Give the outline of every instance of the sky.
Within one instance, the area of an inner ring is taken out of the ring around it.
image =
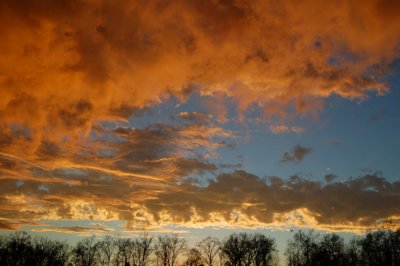
[[[381,228],[398,228],[400,223],[400,33],[399,1],[358,1],[275,1],[271,0],[235,1],[218,0],[192,1],[65,0],[59,1],[4,1],[0,4],[0,234],[24,229],[34,234],[77,241],[81,236],[110,234],[133,235],[143,232],[155,234],[175,232],[194,242],[210,234],[224,236],[234,231],[249,230],[265,232],[274,236],[281,248],[291,236],[291,230],[306,228],[349,235]]]

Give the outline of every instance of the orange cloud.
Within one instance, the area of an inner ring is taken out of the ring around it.
[[[301,127],[297,126],[294,126],[290,127],[286,125],[282,124],[278,124],[280,125],[269,125],[268,128],[272,133],[277,134],[291,132],[299,134],[304,132],[305,129]]]
[[[211,181],[206,187],[197,186],[191,183],[185,183],[179,186],[179,190],[171,193],[164,191],[155,198],[142,203],[153,216],[156,221],[189,224],[213,224],[237,226],[268,226],[279,227],[302,226],[333,230],[364,230],[372,227],[382,227],[382,221],[394,221],[393,227],[399,226],[397,216],[399,212],[399,199],[396,195],[400,188],[398,182],[390,183],[378,175],[368,175],[342,182],[334,182],[324,185],[316,181],[308,180],[295,176],[288,180],[273,177],[267,182],[258,177],[242,171],[237,171],[230,174],[220,174],[215,181]]]
[[[395,13],[400,8],[398,1],[285,1],[148,1],[108,0],[80,1],[6,1],[0,3],[0,148],[0,217],[1,221],[19,220],[92,218],[134,220],[150,220],[189,221],[194,207],[199,222],[205,221],[214,215],[229,221],[233,210],[264,223],[272,222],[273,213],[305,208],[315,215],[319,224],[352,223],[370,225],[376,219],[396,214],[400,211],[391,202],[397,202],[385,188],[369,191],[365,188],[363,179],[342,184],[332,182],[324,187],[314,182],[294,182],[275,181],[286,185],[278,188],[279,195],[255,177],[239,172],[229,182],[224,174],[203,189],[183,181],[182,177],[216,171],[217,166],[207,160],[218,156],[217,149],[228,146],[227,141],[235,138],[233,133],[221,127],[219,123],[224,123],[228,112],[223,100],[228,98],[235,102],[240,119],[252,105],[258,106],[266,117],[317,114],[323,107],[323,99],[335,94],[348,99],[365,99],[370,92],[385,94],[390,89],[381,80],[389,71],[389,64],[399,56],[400,17]],[[166,101],[173,96],[183,102],[194,93],[213,99],[204,104],[211,113],[181,113],[176,117],[189,123],[181,126],[158,124],[142,129],[116,126],[116,121],[127,121],[137,111]],[[335,198],[338,192],[347,203],[354,190],[358,196],[354,215]],[[274,132],[303,132],[302,128],[277,125],[270,128]],[[174,195],[178,190],[187,201],[178,202]],[[328,211],[332,206],[327,203],[335,203],[335,215]],[[385,184],[394,191],[398,190],[397,184]],[[253,184],[254,193],[245,188],[247,183]],[[112,122],[113,126],[103,126],[102,121]],[[375,199],[366,207],[360,203]],[[4,227],[16,228],[14,221]],[[326,201],[317,200],[314,196],[326,197]],[[303,159],[295,154],[288,158]],[[309,201],[303,198],[304,193],[309,196]],[[232,184],[236,180],[243,184]]]
[[[18,142],[35,151],[39,148],[42,139],[54,141],[67,137],[69,142],[75,142],[86,136],[92,126],[101,120],[125,119],[130,110],[162,101],[169,95],[181,97],[196,91],[204,95],[222,94],[235,98],[239,110],[244,110],[254,103],[263,107],[267,115],[273,113],[284,115],[285,106],[293,104],[297,112],[313,113],[320,108],[319,99],[335,94],[348,98],[365,98],[368,92],[385,93],[389,89],[376,78],[398,54],[399,37],[395,33],[400,31],[400,19],[391,11],[399,7],[397,1],[345,1],[322,3],[309,0],[300,2],[252,1],[140,1],[97,1],[61,2],[43,1],[39,4],[35,1],[2,1],[0,33],[3,37],[0,51],[0,113],[2,132],[0,144],[6,142],[10,134],[19,131],[19,140],[13,139],[14,144]]]
[[[107,233],[114,231],[114,229],[105,227],[86,227],[75,226],[71,227],[61,227],[41,228],[35,228],[31,230],[34,232],[49,232],[66,233],[70,233],[77,234],[82,236],[86,236],[97,235]]]

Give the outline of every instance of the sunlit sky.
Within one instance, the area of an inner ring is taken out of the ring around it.
[[[210,234],[222,237],[234,231],[247,230],[267,233],[275,237],[282,248],[295,229],[312,228],[322,232],[335,231],[347,236],[390,225],[397,228],[400,221],[400,34],[399,1],[270,1],[266,0],[244,1],[123,1],[6,1],[0,3],[0,226],[2,235],[17,230],[26,230],[34,234],[75,241],[88,234],[130,236],[144,232],[155,234],[176,232],[193,243]]]

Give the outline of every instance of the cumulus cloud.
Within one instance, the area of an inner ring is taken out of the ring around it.
[[[282,163],[298,163],[302,161],[305,157],[306,156],[312,152],[312,149],[310,148],[303,147],[300,145],[296,145],[291,151],[287,152],[284,153],[281,160]]]

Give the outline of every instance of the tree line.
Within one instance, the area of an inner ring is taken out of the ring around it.
[[[146,266],[150,265],[175,266],[263,266],[279,264],[278,251],[276,247],[275,239],[262,234],[236,233],[230,235],[222,241],[214,237],[204,238],[193,247],[189,248],[185,239],[175,234],[153,237],[147,234],[134,238],[125,238],[106,236],[100,239],[93,236],[82,239],[73,246],[63,242],[41,237],[34,237],[25,232],[16,232],[0,238],[0,265],[31,266],[112,266]],[[284,253],[286,266],[316,266],[321,265],[328,266],[332,265],[369,266],[382,265],[389,266],[400,265],[400,231],[375,231],[347,242],[340,236],[334,233],[320,235],[311,229],[310,231],[297,231],[288,242]]]

